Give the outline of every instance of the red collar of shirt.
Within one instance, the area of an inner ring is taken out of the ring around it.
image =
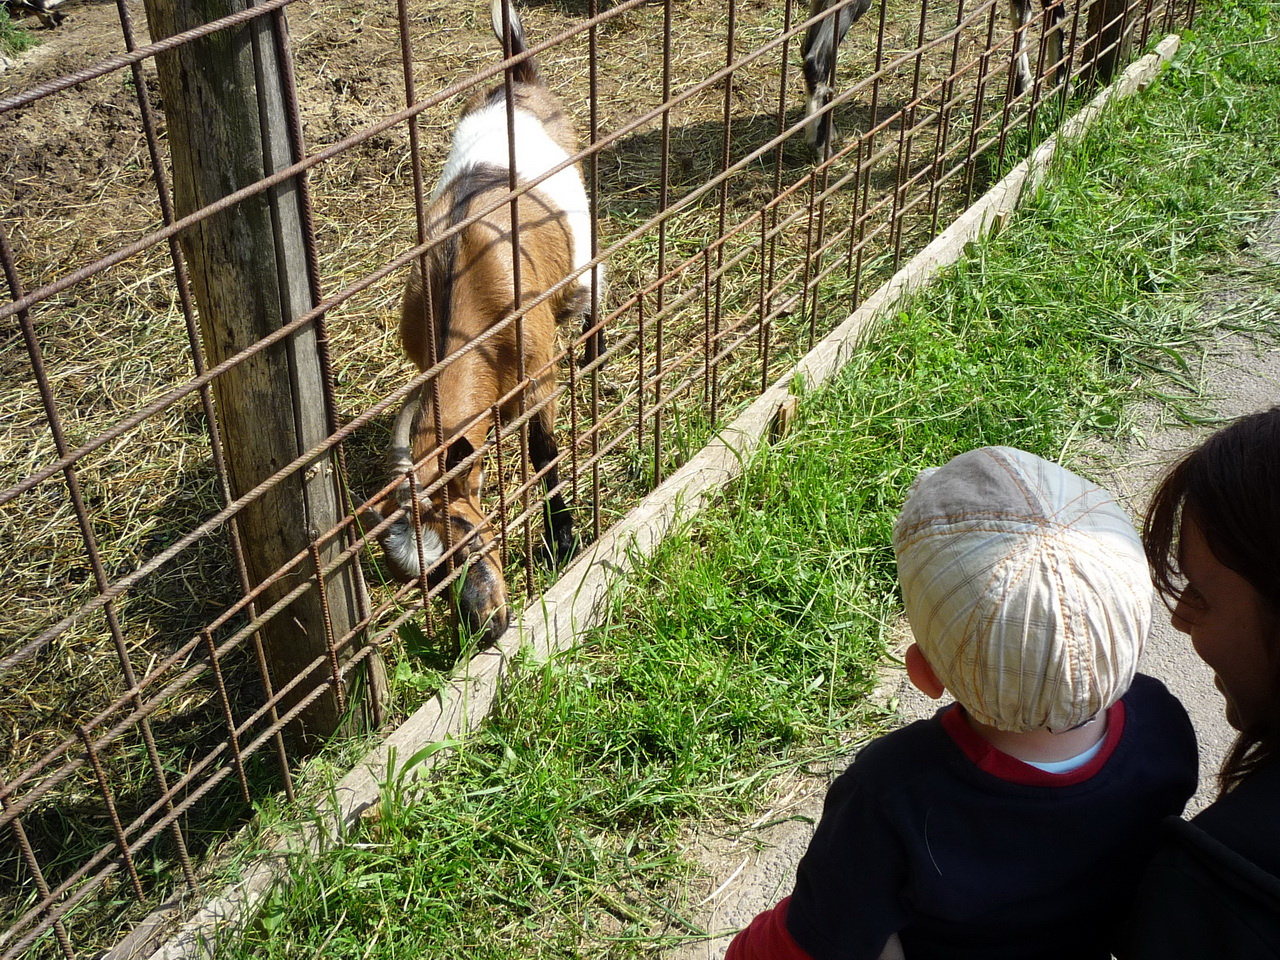
[[[943,728],[969,759],[980,769],[1003,780],[1024,785],[1058,787],[1074,785],[1088,780],[1104,767],[1121,739],[1125,721],[1125,709],[1123,701],[1118,701],[1107,710],[1108,728],[1101,748],[1091,760],[1076,769],[1062,773],[1052,773],[1031,765],[998,750],[975,732],[967,721],[963,708],[958,703],[944,711],[941,718]]]

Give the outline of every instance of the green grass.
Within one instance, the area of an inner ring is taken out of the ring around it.
[[[11,56],[22,52],[38,44],[39,40],[17,23],[13,21],[5,7],[0,6],[0,55]]]
[[[1229,3],[1205,16],[1175,65],[1145,95],[1123,106],[1059,162],[1052,184],[999,237],[976,248],[922,299],[904,307],[830,387],[805,397],[798,430],[757,458],[715,508],[671,539],[615,599],[607,621],[572,652],[518,669],[496,712],[476,736],[443,761],[420,790],[389,784],[379,809],[346,845],[293,865],[291,885],[274,893],[263,916],[225,956],[347,958],[641,956],[665,937],[699,932],[669,908],[695,869],[681,852],[688,818],[749,819],[775,776],[839,756],[886,718],[865,701],[897,603],[888,530],[915,471],[978,445],[1002,442],[1073,462],[1085,437],[1121,438],[1130,427],[1129,406],[1136,395],[1162,398],[1184,416],[1199,416],[1193,363],[1211,330],[1197,304],[1224,277],[1262,282],[1234,319],[1273,333],[1279,315],[1275,273],[1237,252],[1249,225],[1277,208],[1280,146],[1280,7],[1258,3]]]

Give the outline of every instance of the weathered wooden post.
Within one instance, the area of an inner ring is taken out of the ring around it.
[[[1081,57],[1081,79],[1086,87],[1096,83],[1108,83],[1126,63],[1132,38],[1132,26],[1127,15],[1128,0],[1093,0],[1088,9],[1086,28],[1086,38]]]
[[[266,15],[186,44],[156,57],[172,160],[175,210],[181,218],[290,164],[291,148],[284,73],[276,29],[284,30],[283,16]],[[293,178],[209,217],[179,237],[192,280],[206,354],[211,366],[235,355],[313,307],[298,183]],[[212,383],[234,496],[241,496],[325,438],[330,431],[316,328],[310,323],[282,341],[238,364]],[[326,456],[284,480],[243,511],[238,521],[251,579],[259,585],[343,516],[335,461]],[[308,673],[282,705],[285,711],[332,677],[325,615],[335,637],[342,638],[361,617],[356,572],[349,563],[324,582],[324,598],[313,588],[261,628],[276,690],[303,672]],[[145,0],[151,35],[157,41],[253,6],[253,0]],[[292,729],[310,747],[340,728],[346,692],[332,684],[302,713]],[[256,607],[261,611],[317,572],[310,561],[267,590]],[[381,664],[370,663],[370,693],[380,696]],[[333,543],[319,552],[326,564],[340,547]]]

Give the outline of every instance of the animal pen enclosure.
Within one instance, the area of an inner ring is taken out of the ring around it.
[[[474,344],[417,373],[400,351],[395,316],[409,265],[423,255],[423,209],[448,149],[460,99],[505,78],[486,9],[433,0],[311,5],[285,0],[227,5],[220,20],[184,23],[171,3],[86,3],[0,80],[0,134],[5,162],[0,254],[10,298],[1,305],[3,574],[0,578],[0,956],[85,956],[110,947],[158,902],[201,889],[219,846],[269,796],[295,797],[301,761],[334,735],[387,727],[427,698],[460,653],[447,599],[464,566],[445,556],[427,583],[395,583],[362,514],[404,479],[384,462],[396,411]],[[1061,116],[1067,105],[1044,58],[1042,13],[1027,28],[1036,84],[1010,97],[1014,41],[1001,2],[885,0],[852,29],[840,54],[833,117],[844,138],[818,162],[806,152],[798,51],[810,14],[763,0],[627,1],[602,8],[591,2],[541,4],[519,11],[545,78],[578,124],[585,181],[595,209],[594,256],[610,274],[596,313],[607,351],[591,359],[587,333],[566,325],[558,347],[559,479],[584,541],[597,537],[705,442],[719,423],[775,380]],[[517,607],[557,576],[540,558],[541,472],[528,465],[530,411],[505,421],[497,415],[483,451],[491,486],[482,503]],[[1192,14],[1161,1],[1098,2],[1069,10],[1061,28],[1077,87]],[[202,101],[186,101],[204,55],[225,71]],[[226,149],[234,126],[241,152],[197,172],[199,150]],[[240,237],[220,261],[209,257],[218,237]]]

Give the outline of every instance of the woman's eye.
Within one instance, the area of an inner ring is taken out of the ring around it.
[[[1178,598],[1178,602],[1194,609],[1204,609],[1207,605],[1202,594],[1192,586],[1188,585],[1182,590]]]

